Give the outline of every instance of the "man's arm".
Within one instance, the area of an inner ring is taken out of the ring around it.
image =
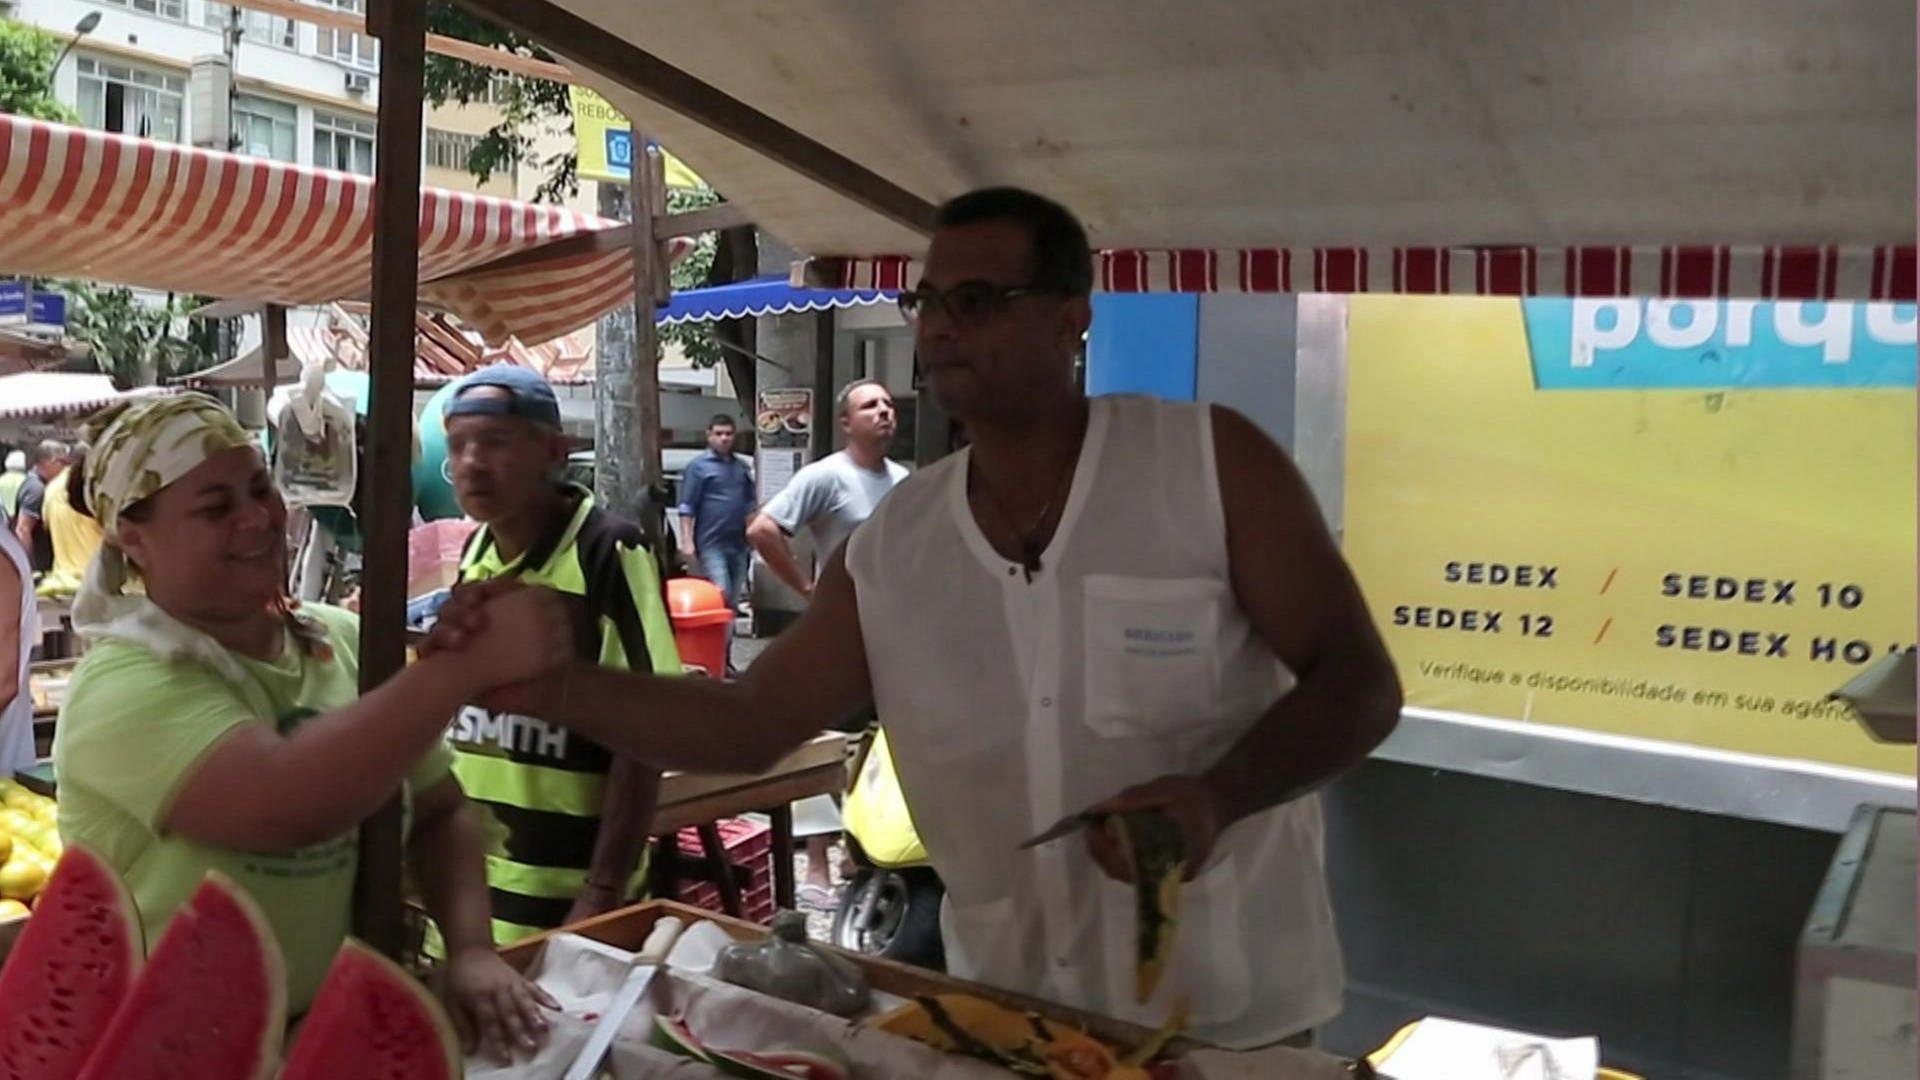
[[[1297,687],[1274,703],[1216,764],[1199,776],[1169,775],[1129,790],[1095,808],[1106,811],[1157,809],[1176,819],[1186,836],[1190,876],[1202,869],[1220,833],[1237,820],[1307,794],[1359,763],[1397,724],[1402,699],[1398,678],[1350,571],[1329,534],[1311,492],[1285,453],[1244,417],[1221,406],[1212,407],[1217,466],[1224,505],[1231,584],[1237,600],[1264,641],[1297,676]],[[1105,829],[1088,829],[1085,834],[1090,853],[1111,877],[1130,880],[1127,861]]]
[[[800,619],[769,646],[739,681],[729,683],[703,678],[664,678],[575,663],[562,676],[487,697],[489,706],[545,717],[579,731],[612,750],[660,768],[722,773],[764,771],[802,742],[869,702],[871,691],[853,584],[839,552],[829,562],[812,602]],[[476,612],[457,611],[448,629],[452,641],[486,621],[485,601]]]
[[[748,542],[779,579],[804,597],[811,597],[816,587],[809,583],[797,564],[784,531],[764,510],[752,517],[747,529]]]
[[[628,895],[628,884],[644,850],[658,800],[660,772],[627,756],[615,757],[601,806],[601,818],[588,870],[585,889],[577,899],[566,921],[570,924],[617,908]]]
[[[680,545],[681,550],[691,563],[696,553],[695,511],[701,497],[705,474],[699,467],[699,460],[690,463],[682,477],[679,505],[681,530]]]
[[[1225,824],[1312,791],[1363,760],[1397,725],[1402,700],[1398,677],[1353,576],[1330,535],[1309,488],[1286,454],[1241,414],[1214,405],[1214,441],[1225,513],[1231,581],[1237,600],[1262,638],[1299,678],[1296,688],[1277,702],[1204,778],[1220,802]]]
[[[452,1014],[468,1051],[483,1046],[497,1061],[509,1061],[513,1050],[530,1051],[545,1041],[547,1026],[540,1007],[559,1009],[557,1003],[506,965],[492,947],[490,898],[484,872],[485,829],[455,779],[449,777],[414,796],[409,852],[416,879],[428,909],[441,932],[446,947],[445,988]]]
[[[16,516],[14,523],[14,529],[16,537],[28,552],[32,552],[33,536],[34,532],[39,523],[39,516],[26,510],[23,506]]]

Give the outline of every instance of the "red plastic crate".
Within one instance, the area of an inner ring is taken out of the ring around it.
[[[743,891],[741,897],[742,918],[762,925],[770,923],[777,910],[774,898],[772,883],[768,883]],[[680,902],[709,911],[724,912],[719,888],[711,882],[700,881],[686,885],[680,891]]]
[[[741,818],[721,819],[717,824],[723,846],[732,862],[746,864],[770,854],[772,841],[769,825]],[[679,849],[685,855],[695,858],[703,857],[705,853],[696,828],[690,827],[680,830],[676,838]]]

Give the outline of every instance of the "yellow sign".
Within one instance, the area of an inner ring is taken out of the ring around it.
[[[634,150],[630,122],[598,93],[584,86],[570,85],[569,92],[578,151],[578,175],[583,179],[624,182],[630,181]],[[681,161],[663,150],[666,181],[671,188],[703,188],[706,183]]]
[[[1701,305],[1691,312],[1661,302],[1353,297],[1350,308],[1345,547],[1395,658],[1412,705],[1911,775],[1913,749],[1875,744],[1828,694],[1870,662],[1915,642],[1915,413],[1912,305]]]

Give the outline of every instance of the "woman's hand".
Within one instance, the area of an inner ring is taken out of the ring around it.
[[[561,1008],[549,995],[515,971],[489,946],[473,945],[451,954],[446,961],[443,993],[467,1054],[479,1047],[501,1064],[510,1064],[516,1051],[531,1055],[546,1042],[549,1027],[541,1009],[557,1011]]]

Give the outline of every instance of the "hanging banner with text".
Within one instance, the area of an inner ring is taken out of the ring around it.
[[[1542,299],[1352,297],[1350,304],[1345,548],[1388,641],[1412,705],[1911,775],[1913,749],[1872,743],[1845,708],[1825,699],[1865,665],[1915,642],[1915,309],[1910,305]]]
[[[635,151],[629,121],[602,96],[586,86],[574,85],[568,88],[577,148],[577,173],[580,178],[624,183],[630,180]],[[664,165],[666,183],[671,188],[698,188],[706,186],[701,178],[671,154],[666,154]]]

